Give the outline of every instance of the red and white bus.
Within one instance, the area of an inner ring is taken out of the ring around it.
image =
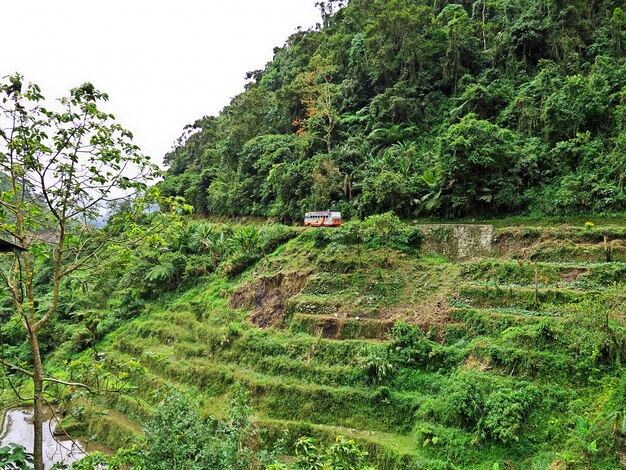
[[[342,221],[340,212],[326,211],[317,211],[313,212],[306,212],[304,220],[304,226],[316,226],[318,227],[323,226],[328,227],[341,225]]]

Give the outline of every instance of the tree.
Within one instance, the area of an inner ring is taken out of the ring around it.
[[[306,109],[305,118],[301,120],[296,120],[295,124],[302,125],[298,134],[308,133],[326,143],[326,151],[331,152],[333,140],[333,133],[339,121],[339,116],[334,103],[339,87],[331,81],[335,67],[328,65],[327,60],[318,55],[313,58],[314,67],[312,71],[303,72],[296,77],[296,82],[301,88],[303,95],[303,104]]]
[[[95,267],[115,232],[104,233],[96,229],[92,222],[106,202],[146,189],[146,182],[157,175],[157,169],[132,141],[132,134],[114,121],[114,116],[100,110],[97,105],[109,97],[88,83],[71,90],[69,96],[61,99],[59,111],[44,106],[44,98],[38,85],[24,83],[21,75],[15,74],[0,82],[0,170],[3,182],[0,197],[0,232],[11,236],[14,242],[27,251],[2,263],[0,275],[29,345],[30,357],[27,364],[17,363],[6,357],[0,357],[0,362],[4,367],[27,376],[33,383],[33,396],[27,399],[34,404],[34,461],[36,470],[43,470],[42,441],[42,424],[45,387],[51,384],[90,388],[86,384],[73,383],[45,375],[40,340],[45,328],[57,313],[64,279],[79,271]],[[50,273],[47,282],[42,282],[37,276],[44,268]]]
[[[444,24],[447,35],[447,42],[446,59],[444,65],[444,77],[456,92],[457,83],[462,75],[463,71],[464,42],[468,42],[473,32],[473,28],[470,19],[462,5],[450,4],[438,15],[437,20]]]
[[[439,157],[442,174],[445,180],[445,188],[442,194],[442,203],[449,215],[461,216],[473,213],[500,212],[514,211],[522,205],[520,191],[522,183],[519,173],[520,156],[521,151],[517,134],[486,121],[478,119],[475,114],[468,114],[457,123],[450,126],[440,140]]]

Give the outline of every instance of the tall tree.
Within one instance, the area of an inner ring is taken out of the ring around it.
[[[0,232],[9,236],[26,251],[1,265],[0,275],[12,302],[15,315],[23,327],[25,337],[30,347],[30,364],[17,364],[8,357],[0,357],[0,365],[25,375],[33,382],[34,428],[34,461],[36,470],[43,470],[42,433],[46,386],[52,383],[79,386],[45,374],[40,343],[42,332],[58,311],[63,279],[78,271],[93,268],[113,235],[105,235],[94,227],[92,223],[104,203],[146,188],[146,182],[156,175],[156,168],[132,141],[132,134],[114,121],[114,117],[98,108],[98,103],[109,99],[89,82],[71,90],[69,96],[61,99],[59,111],[47,108],[39,86],[23,83],[23,77],[17,74],[0,82],[0,171],[5,182],[0,198]],[[38,271],[45,268],[52,271],[50,282],[37,282]]]
[[[296,79],[303,92],[303,103],[306,109],[305,118],[296,124],[302,124],[301,134],[307,132],[311,135],[320,139],[325,143],[327,152],[331,152],[333,133],[339,121],[339,116],[334,103],[339,87],[332,82],[332,75],[336,69],[319,56],[315,56],[312,62],[316,65],[312,71],[301,73]]]

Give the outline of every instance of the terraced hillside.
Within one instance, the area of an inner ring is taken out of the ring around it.
[[[152,411],[152,392],[165,384],[196,388],[206,414],[222,416],[236,382],[250,391],[257,422],[273,436],[289,428],[292,437],[306,434],[328,439],[339,434],[353,437],[368,450],[375,468],[564,468],[568,465],[615,469],[626,463],[622,421],[626,407],[626,379],[621,364],[626,358],[626,331],[623,282],[626,271],[626,231],[620,228],[530,227],[498,228],[480,249],[459,250],[459,243],[466,247],[472,234],[455,235],[455,227],[440,226],[435,230],[425,227],[426,239],[421,254],[395,249],[390,245],[353,242],[319,235],[319,229],[309,229],[276,248],[242,275],[231,279],[214,272],[196,287],[183,293],[172,294],[149,306],[141,315],[105,340],[108,355],[135,359],[149,370],[138,383],[140,400],[122,396],[108,399],[109,419],[92,420],[90,432],[119,446]]]

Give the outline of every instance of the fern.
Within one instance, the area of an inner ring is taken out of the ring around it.
[[[174,278],[176,271],[175,266],[170,262],[166,262],[166,263],[154,266],[145,276],[145,280],[152,283],[159,282],[165,282],[170,281]]]

